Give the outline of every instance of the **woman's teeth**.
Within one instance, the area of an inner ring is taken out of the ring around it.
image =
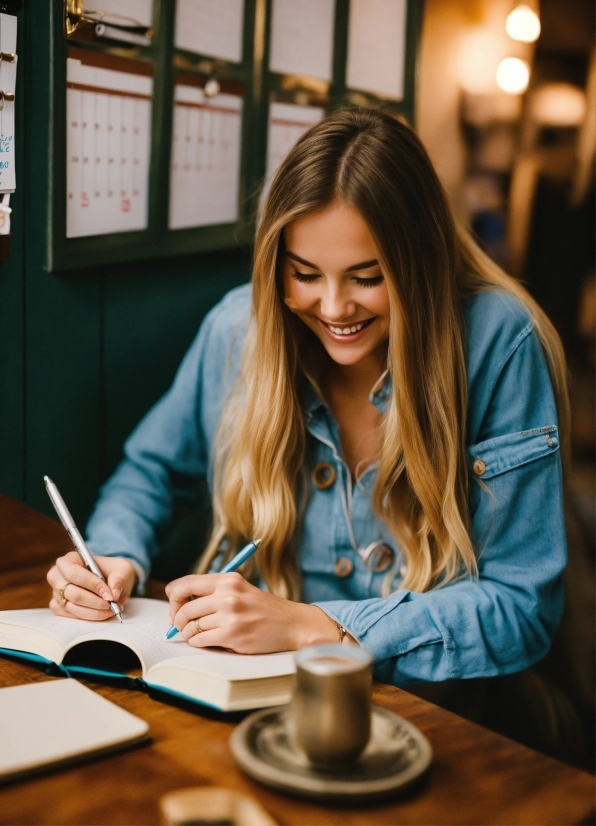
[[[357,324],[353,325],[349,327],[343,327],[341,328],[333,326],[329,324],[327,325],[332,332],[337,335],[350,335],[360,331],[364,326],[368,322],[364,321]]]

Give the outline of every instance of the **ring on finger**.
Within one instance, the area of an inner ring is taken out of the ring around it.
[[[63,610],[68,600],[65,596],[65,591],[66,587],[71,583],[67,582],[66,582],[63,587],[59,590],[59,600],[60,608]]]
[[[199,619],[197,619],[194,621],[194,625],[196,629],[197,634],[198,634],[202,633],[203,629],[200,627],[200,623]]]

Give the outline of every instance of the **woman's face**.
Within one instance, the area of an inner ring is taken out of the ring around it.
[[[346,367],[370,360],[371,367],[384,365],[389,328],[389,301],[387,287],[377,260],[378,255],[370,233],[359,214],[341,201],[334,201],[327,207],[291,222],[284,228],[285,258],[283,265],[283,286],[285,303],[316,335],[333,361]]]

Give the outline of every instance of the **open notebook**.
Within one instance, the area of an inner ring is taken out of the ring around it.
[[[0,689],[0,782],[6,782],[49,767],[75,762],[84,757],[95,756],[127,747],[147,739],[149,728],[147,723],[107,700],[73,679],[47,681]]]
[[[122,625],[114,619],[99,623],[55,616],[50,609],[35,609],[0,611],[0,653],[11,654],[39,663],[55,663],[65,675],[94,675],[122,679],[125,685],[140,688],[152,688],[225,711],[243,710],[288,703],[290,698],[292,678],[295,671],[293,652],[259,655],[240,655],[214,649],[204,650],[191,648],[179,634],[169,642],[164,639],[169,625],[169,609],[166,601],[133,598],[126,604]],[[130,676],[140,667],[143,676]]]

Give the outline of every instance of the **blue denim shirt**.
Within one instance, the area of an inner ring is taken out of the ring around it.
[[[376,519],[369,502],[376,470],[373,464],[354,485],[342,457],[337,422],[313,389],[301,398],[308,434],[307,471],[323,460],[336,468],[336,483],[324,490],[313,487],[297,541],[304,602],[317,604],[374,654],[376,678],[402,686],[417,682],[498,675],[520,670],[545,656],[563,610],[562,574],[566,561],[561,471],[555,402],[546,363],[527,311],[516,299],[495,290],[463,300],[469,393],[467,428],[472,539],[477,553],[479,575],[422,594],[399,588],[404,572],[400,547],[385,524]],[[222,407],[238,370],[250,309],[250,285],[231,291],[206,317],[168,392],[144,418],[125,444],[125,458],[105,486],[87,528],[90,547],[94,553],[129,557],[147,573],[158,550],[159,537],[170,522],[177,501],[192,498],[198,476],[211,477],[213,443]],[[381,538],[396,551],[396,562],[388,573],[372,573],[353,548],[364,548]],[[392,389],[388,377],[369,397],[381,411]],[[349,559],[354,569],[347,577],[335,573],[339,558]],[[389,576],[391,593],[383,597],[383,583]]]

